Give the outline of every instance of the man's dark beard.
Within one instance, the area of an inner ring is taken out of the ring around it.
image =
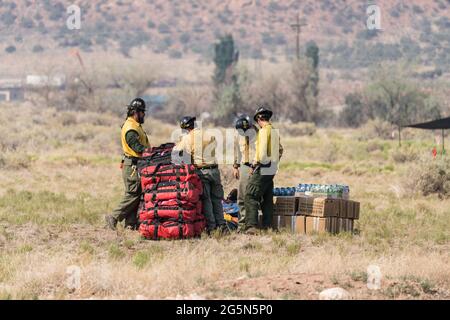
[[[144,116],[142,117],[138,116],[138,121],[141,125],[142,124],[145,122],[145,117]]]

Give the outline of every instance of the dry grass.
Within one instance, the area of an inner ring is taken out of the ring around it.
[[[361,140],[358,130],[317,129],[311,136],[282,136],[285,152],[276,185],[293,185],[302,181],[314,183],[345,183],[350,185],[352,197],[362,203],[361,219],[355,224],[359,234],[298,236],[286,233],[268,233],[252,237],[240,234],[183,241],[142,241],[136,233],[120,230],[116,233],[103,229],[103,214],[110,211],[117,203],[123,188],[118,163],[120,158],[119,129],[122,119],[108,114],[57,112],[52,109],[24,108],[22,117],[13,119],[6,106],[0,120],[2,138],[0,163],[0,299],[136,298],[136,294],[151,298],[186,296],[196,293],[207,298],[247,298],[316,299],[321,289],[338,285],[350,291],[353,297],[364,299],[450,299],[450,263],[449,259],[450,199],[415,194],[403,183],[419,163],[415,158],[402,161],[395,161],[396,141],[377,138]],[[379,264],[383,274],[382,290],[370,293],[365,286],[366,269],[369,264]],[[166,141],[174,127],[150,119],[145,125],[154,144]],[[419,139],[405,142],[408,149],[422,157],[431,157],[432,140]],[[68,289],[66,268],[74,264],[81,268],[81,287],[77,290]],[[230,178],[231,171],[225,167],[222,172],[227,192],[238,184]]]

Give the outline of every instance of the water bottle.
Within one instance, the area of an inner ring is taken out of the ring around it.
[[[349,200],[349,197],[350,189],[348,185],[346,185],[344,186],[343,195],[343,199],[348,200]]]
[[[295,187],[291,187],[290,190],[290,196],[295,196],[296,187],[295,189]]]
[[[279,196],[280,194],[280,188],[276,187],[275,189],[274,187],[274,194],[275,196]]]

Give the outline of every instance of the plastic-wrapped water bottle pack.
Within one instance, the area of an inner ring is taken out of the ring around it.
[[[273,192],[274,196],[283,196],[306,195],[319,196],[323,197],[349,199],[350,189],[348,185],[332,184],[328,185],[322,184],[304,184],[300,183],[297,187],[274,187]]]

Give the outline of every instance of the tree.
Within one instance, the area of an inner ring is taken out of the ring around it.
[[[235,48],[233,38],[231,34],[227,34],[219,39],[219,42],[214,45],[214,58],[215,68],[213,77],[215,106],[214,117],[218,123],[225,124],[228,122],[233,120],[232,118],[237,115],[237,112],[241,103],[238,74],[235,70],[235,68],[239,59],[239,53]]]
[[[291,93],[291,101],[288,110],[286,110],[285,116],[295,122],[303,121],[312,122],[319,122],[319,106],[317,97],[318,93],[318,72],[313,68],[313,64],[303,59],[293,61],[291,73],[291,81],[288,82]]]
[[[422,121],[434,118],[439,118],[440,114],[440,105],[433,103],[427,103],[429,96],[423,92],[413,83],[406,80],[395,78],[386,78],[374,83],[371,88],[374,92],[374,103],[379,105],[374,109],[378,117],[387,121],[396,126],[399,133],[399,144],[401,144],[400,135],[402,126],[415,122]]]
[[[311,78],[311,88],[313,95],[317,98],[319,91],[319,72],[318,68],[319,64],[319,49],[317,45],[314,41],[312,41],[307,44],[306,55],[307,59],[308,58],[310,63],[312,63],[313,73],[312,77]]]
[[[345,105],[344,109],[340,112],[340,121],[343,125],[351,127],[358,127],[362,124],[366,123],[368,120],[373,118],[371,110],[365,100],[362,93],[358,92],[346,95],[345,100]]]
[[[316,71],[318,69],[319,61],[319,49],[317,45],[314,41],[310,41],[309,43],[308,41],[306,52],[306,57],[312,60],[313,67]]]
[[[128,93],[129,97],[138,97],[144,95],[145,91],[159,78],[159,72],[158,68],[151,64],[133,63],[135,64],[131,64],[126,68],[112,68],[111,78],[115,87],[124,90]]]
[[[417,122],[436,119],[440,117],[441,107],[438,101],[427,92],[423,91],[417,82],[410,81],[411,73],[406,66],[388,64],[378,68],[372,75],[374,80],[365,88],[361,94],[354,94],[346,97],[346,106],[341,113],[341,119],[342,123],[350,126],[358,126],[368,120],[377,118],[388,122],[397,127],[400,139],[401,128],[405,125]]]
[[[229,85],[233,71],[233,67],[237,64],[239,57],[239,52],[235,49],[233,37],[230,33],[220,38],[219,42],[214,45],[214,57],[215,69],[213,77],[214,86],[219,87],[224,84]]]

